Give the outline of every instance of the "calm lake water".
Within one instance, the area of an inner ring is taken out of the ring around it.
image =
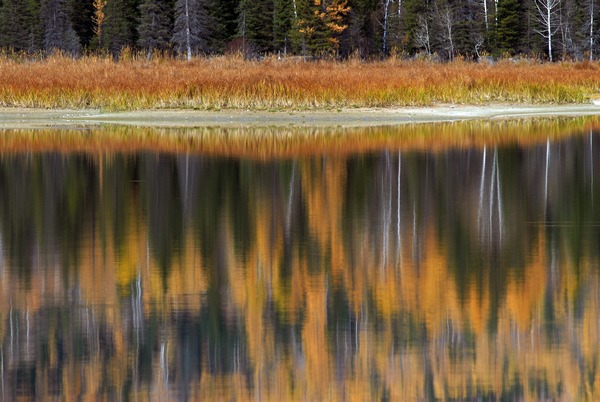
[[[436,126],[428,126],[429,143],[414,135],[405,142],[402,129],[386,129],[389,136],[370,147],[344,143],[351,135],[307,149],[281,145],[282,152],[260,153],[254,136],[252,152],[239,143],[229,155],[218,145],[199,147],[171,132],[169,147],[152,137],[146,145],[129,148],[112,134],[47,132],[4,132],[0,153],[0,391],[2,401],[27,400],[237,400],[468,400],[598,400],[600,393],[600,131],[580,123],[572,130],[543,127],[529,137],[529,127],[497,125],[478,136],[477,127],[454,125],[452,129],[465,135],[447,144],[436,141]],[[505,130],[523,134],[501,142]],[[122,145],[101,147],[102,140]],[[54,145],[43,142],[48,138],[60,138]]]

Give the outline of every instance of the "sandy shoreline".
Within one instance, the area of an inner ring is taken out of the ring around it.
[[[233,110],[211,111],[177,110],[151,110],[124,112],[103,112],[96,110],[53,110],[31,109],[0,109],[0,129],[57,128],[73,128],[106,124],[125,125],[144,127],[203,127],[220,126],[224,127],[263,126],[331,126],[354,127],[393,125],[412,123],[427,123],[472,120],[506,119],[540,117],[567,117],[600,115],[600,105],[585,104],[583,105],[545,105],[539,106],[517,105],[465,106],[444,106],[409,108],[397,108],[349,109],[337,111],[284,111],[278,112]]]

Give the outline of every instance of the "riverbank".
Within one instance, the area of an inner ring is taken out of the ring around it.
[[[211,111],[179,110],[154,110],[119,112],[104,112],[97,110],[56,110],[17,108],[8,108],[0,109],[0,129],[59,128],[71,128],[104,125],[124,125],[142,127],[162,127],[179,128],[202,127],[227,127],[328,126],[351,127],[384,126],[408,124],[463,121],[468,120],[492,120],[545,117],[568,117],[600,115],[600,106],[591,104],[584,105],[559,105],[541,106],[527,105],[453,106],[445,106],[410,108],[369,108],[341,109],[337,111],[314,111],[274,112],[233,110]]]

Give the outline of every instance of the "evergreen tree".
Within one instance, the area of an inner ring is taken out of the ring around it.
[[[381,47],[381,36],[378,12],[378,6],[379,2],[376,0],[350,0],[348,4],[350,10],[346,19],[348,26],[340,38],[340,53],[347,55],[355,51],[363,58],[380,51]],[[393,31],[391,20],[389,26],[389,32]],[[394,42],[398,42],[397,33]]]
[[[76,33],[69,18],[65,0],[46,0],[42,5],[42,18],[44,29],[44,35],[43,40],[44,48],[47,52],[52,53],[56,51],[61,51],[69,53],[73,55],[80,53],[81,49],[81,44],[79,38]]]
[[[291,32],[294,22],[294,13],[293,0],[274,0],[273,5],[273,46],[274,50],[281,52],[285,54],[291,47]]]
[[[193,54],[207,51],[206,31],[207,19],[205,7],[204,3],[199,0],[177,0],[175,7],[174,33],[172,41],[178,54],[186,54],[187,60],[191,60]]]
[[[93,4],[93,0],[69,0],[68,4],[69,18],[76,33],[84,47],[88,47],[94,37],[93,26],[91,22],[94,10]]]
[[[471,59],[477,54],[476,49],[483,45],[484,33],[484,29],[483,19],[478,19],[479,14],[477,11],[478,4],[470,0],[465,1],[457,1],[454,8],[456,20],[454,34],[456,53],[460,55],[465,56]]]
[[[0,46],[11,49],[18,52],[34,52],[38,47],[38,37],[37,32],[39,31],[37,14],[36,12],[40,8],[34,1],[12,0],[4,0],[0,9]]]
[[[145,51],[148,59],[150,59],[154,51],[165,51],[169,48],[171,35],[169,27],[169,11],[164,2],[157,0],[144,0],[140,6],[140,23],[138,28],[139,36],[138,42],[141,49]]]
[[[107,4],[104,8],[105,20],[101,40],[102,46],[111,53],[114,57],[118,57],[125,47],[134,48],[138,37],[137,30],[137,26],[139,19],[138,4],[138,0],[107,0]]]
[[[264,53],[273,50],[273,3],[270,1],[240,0],[238,11],[238,34],[243,40],[244,47],[253,52]]]
[[[521,51],[522,40],[524,32],[524,11],[522,7],[522,2],[518,0],[503,0],[498,4],[497,21],[497,25],[495,33],[495,53],[498,55],[505,54],[509,54],[513,55]]]
[[[209,37],[209,47],[212,52],[221,52],[225,50],[227,45],[238,35],[238,0],[208,0],[208,16],[211,22]]]

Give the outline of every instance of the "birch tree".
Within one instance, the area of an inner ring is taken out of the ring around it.
[[[192,55],[206,48],[206,42],[203,37],[205,33],[205,23],[207,18],[200,0],[177,0],[175,6],[174,32],[172,40],[175,47],[175,51],[179,54],[185,54],[188,61],[192,59]]]
[[[572,52],[576,53],[575,48],[577,47],[573,38],[571,22],[572,13],[573,9],[571,2],[565,2],[558,12],[558,24],[560,32],[560,42],[562,50],[562,59],[565,60],[567,53]]]
[[[425,49],[428,57],[431,57],[431,52],[430,29],[430,24],[427,18],[421,15],[419,15],[417,19],[417,27],[415,33],[415,43],[418,48]]]
[[[538,12],[538,20],[542,28],[536,30],[537,33],[547,40],[547,44],[548,56],[551,63],[553,61],[552,50],[552,39],[559,28],[558,17],[558,13],[560,5],[560,0],[535,0],[535,5]]]
[[[598,0],[587,0],[586,9],[587,13],[587,23],[590,24],[586,28],[588,34],[587,41],[588,48],[589,52],[589,60],[593,62],[594,55],[593,48],[594,50],[595,38],[596,34],[594,28],[596,21],[595,17],[597,12],[596,1]]]
[[[400,38],[401,36],[402,22],[401,24],[402,16],[403,0],[397,0],[397,7],[396,11],[397,17],[397,28],[398,32],[397,33],[397,37]]]
[[[445,50],[447,50],[448,58],[451,62],[453,60],[455,51],[454,40],[454,35],[453,33],[455,20],[453,10],[449,3],[445,3],[437,8],[436,16],[440,34],[441,38],[443,41]]]
[[[384,55],[389,54],[389,49],[390,37],[393,35],[396,41],[400,42],[402,35],[402,25],[401,21],[402,15],[402,9],[403,5],[402,0],[382,0],[383,12],[383,23],[382,50]],[[394,21],[395,19],[395,29],[394,31]],[[392,7],[395,3],[396,8]]]
[[[488,9],[488,0],[482,0],[483,9],[484,13],[484,21],[486,33],[489,32],[489,28]]]
[[[385,56],[388,52],[387,45],[388,27],[389,13],[391,0],[383,0],[384,15],[383,18],[383,36],[382,43],[383,41],[382,48],[383,53]]]

